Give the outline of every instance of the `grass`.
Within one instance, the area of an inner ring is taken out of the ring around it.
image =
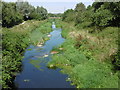
[[[25,24],[21,24],[13,27],[11,28],[3,28],[2,37],[3,35],[2,39],[3,37],[2,43],[3,47],[2,48],[2,78],[1,85],[2,83],[2,88],[7,89],[14,89],[14,82],[13,84],[14,79],[18,72],[20,72],[22,69],[21,70],[23,54],[25,50],[29,44],[37,44],[37,42],[41,39],[39,38],[44,38],[43,41],[43,43],[46,39],[45,38],[45,34],[50,32],[52,29],[50,28],[51,24],[50,22],[46,20],[47,21],[38,21],[32,20],[30,21],[26,21]]]
[[[52,31],[51,26],[52,25],[51,22],[47,22],[47,21],[43,23],[40,27],[35,29],[30,35],[30,39],[33,44],[37,44],[39,42],[43,42],[49,39],[47,36],[48,33]]]
[[[89,28],[83,28],[79,29],[74,26],[75,25],[68,23],[70,24],[60,21],[56,23],[60,23],[62,26],[63,31],[62,32],[62,36],[67,39],[66,40],[60,47],[63,48],[63,53],[54,54],[52,57],[53,60],[48,63],[48,68],[51,64],[51,66],[58,67],[62,69],[61,72],[68,74],[69,78],[68,77],[68,81],[72,81],[72,85],[76,85],[77,88],[118,88],[118,82],[119,78],[118,77],[119,71],[117,70],[116,72],[113,70],[114,66],[112,62],[112,60],[111,56],[117,53],[117,45],[118,37],[117,39],[118,28],[116,27],[110,27],[104,28],[101,32],[89,33],[87,32],[89,31],[85,30]],[[54,50],[58,51],[58,49],[56,47]],[[117,60],[117,58],[113,58],[116,60]]]

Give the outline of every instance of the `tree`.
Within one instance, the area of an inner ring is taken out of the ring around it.
[[[64,12],[62,20],[66,21],[67,22],[76,20],[75,19],[74,14],[74,10],[72,9],[68,9],[68,10]]]
[[[84,18],[83,19],[83,15],[86,10],[85,5],[82,3],[78,3],[75,8],[75,16],[76,14],[75,18],[76,16],[75,22],[76,24],[74,25],[80,24],[78,23],[82,23]]]
[[[29,18],[29,19],[33,19],[40,20],[40,17],[38,13],[34,10],[34,11],[30,13]]]
[[[24,20],[28,20],[29,19],[29,15],[34,11],[34,7],[27,2],[28,1],[23,2],[22,0],[18,0],[16,3],[16,8],[18,11],[19,12],[23,15],[24,19]]]
[[[27,2],[23,2],[22,0],[19,0],[15,3],[11,3],[1,2],[0,3],[2,3],[2,26],[5,27],[11,27],[20,23],[24,20],[35,19],[39,20],[43,20],[47,18],[47,11],[46,9],[42,7],[37,7],[35,10],[35,7],[31,5]]]
[[[75,8],[75,12],[80,12],[80,13],[85,11],[86,9],[84,4],[82,3],[78,3]]]
[[[39,15],[41,20],[42,20],[46,19],[48,14],[47,15],[47,10],[45,8],[37,6],[36,10]]]
[[[16,9],[16,4],[14,3],[8,3],[2,2],[2,26],[5,27],[11,27],[22,22],[23,21],[23,17],[22,16]]]
[[[92,22],[93,20],[94,25],[99,26],[109,26],[110,24],[110,22],[113,18],[113,16],[109,10],[104,8],[104,5],[103,5],[98,9],[97,9],[93,16]]]
[[[29,16],[31,18],[29,19],[33,19],[42,20],[47,19],[48,15],[47,10],[45,8],[37,6],[36,10],[35,8],[34,11],[31,12]]]
[[[108,9],[111,13],[113,16],[113,18],[110,23],[111,26],[120,26],[120,2],[105,2],[104,5],[105,9]]]
[[[92,3],[94,4],[92,5],[94,9],[94,13],[92,19],[93,24],[97,26],[103,26],[101,27],[110,26],[119,26],[120,24],[120,2],[103,2],[105,3],[101,2],[94,2],[96,3]]]
[[[94,12],[95,11],[100,8],[103,3],[104,5],[104,2],[94,2],[92,6],[94,8]]]

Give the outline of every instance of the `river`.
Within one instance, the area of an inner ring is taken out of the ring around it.
[[[61,33],[62,29],[60,28],[56,28],[54,21],[52,27],[53,31],[51,33],[50,31],[50,36],[51,36],[49,40],[45,42],[43,46],[41,47],[36,46],[32,45],[29,46],[26,50],[24,54],[24,57],[22,61],[23,67],[22,66],[22,71],[16,76],[15,81],[14,80],[16,86],[18,89],[21,88],[74,88],[76,87],[69,84],[72,82],[67,82],[66,80],[68,77],[68,75],[64,74],[61,73],[59,68],[55,69],[51,69],[47,68],[47,64],[51,59],[52,61],[51,55],[50,53],[53,48],[54,47],[55,47],[63,43],[65,40],[61,35]]]

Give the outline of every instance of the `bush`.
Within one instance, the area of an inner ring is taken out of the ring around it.
[[[2,80],[2,84],[3,88],[8,88],[12,87],[13,83],[13,78],[15,78],[15,73],[19,71],[20,71],[21,61],[23,53],[25,49],[28,45],[29,44],[29,40],[27,39],[27,35],[28,36],[26,31],[23,32],[25,33],[20,33],[17,31],[12,31],[5,29],[3,31],[3,35],[2,39],[3,37],[2,44],[3,45],[2,50],[3,57],[2,64],[2,76],[3,76]]]

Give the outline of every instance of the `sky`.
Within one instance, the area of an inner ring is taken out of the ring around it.
[[[32,5],[36,7],[37,6],[42,6],[47,9],[48,13],[63,13],[65,10],[70,9],[74,9],[76,5],[76,4],[81,2],[85,4],[84,5],[87,7],[89,5],[93,5],[91,4],[95,1],[93,0],[26,0],[27,1]],[[18,0],[4,0],[2,1],[9,2],[15,2]],[[22,0],[24,1],[26,1],[24,0]]]

